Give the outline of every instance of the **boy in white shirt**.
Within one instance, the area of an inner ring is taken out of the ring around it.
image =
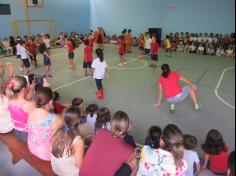
[[[22,62],[24,66],[24,73],[25,75],[29,75],[30,73],[30,66],[29,55],[34,56],[30,53],[29,53],[25,47],[25,41],[23,41],[21,42],[20,53]]]
[[[194,163],[196,166],[196,171],[198,175],[201,170],[200,161],[198,155],[193,149],[195,149],[197,145],[197,139],[193,136],[189,135],[185,134],[187,135],[184,135],[184,148],[185,146],[184,155],[184,160],[187,162],[188,166],[188,170],[187,170],[185,175],[188,176],[194,176]]]

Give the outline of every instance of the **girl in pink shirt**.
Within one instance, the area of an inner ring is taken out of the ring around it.
[[[194,104],[195,110],[199,110],[200,108],[200,106],[197,99],[196,93],[197,89],[195,85],[193,84],[187,79],[177,72],[171,70],[168,64],[163,64],[161,68],[162,70],[162,75],[159,80],[158,83],[159,89],[158,98],[156,106],[158,107],[161,105],[162,97],[162,90],[164,90],[166,99],[171,105],[170,111],[172,112],[175,111],[175,104],[176,104],[183,101],[184,100],[190,95],[191,98]],[[179,83],[179,81],[182,81],[186,83],[188,85],[182,88]]]

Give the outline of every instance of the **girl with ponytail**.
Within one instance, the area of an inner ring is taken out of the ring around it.
[[[93,76],[95,80],[97,88],[96,94],[98,99],[104,99],[104,89],[102,84],[102,80],[103,80],[105,76],[108,77],[108,65],[107,65],[105,60],[104,59],[103,50],[101,49],[97,49],[96,52],[98,58],[93,61],[92,66]]]
[[[65,111],[63,117],[63,123],[55,132],[52,138],[52,146],[51,163],[53,170],[57,175],[62,176],[67,175],[65,176],[70,176],[79,175],[79,170],[81,166],[83,158],[84,152],[84,142],[82,138],[79,134],[79,130],[78,129],[80,122],[80,113],[79,109],[75,107],[72,107],[66,110]]]
[[[158,108],[161,104],[162,100],[162,95],[163,89],[165,93],[165,97],[168,103],[172,104],[171,105],[170,111],[173,112],[175,111],[175,105],[178,103],[183,101],[190,95],[191,98],[193,102],[195,110],[197,111],[201,108],[196,95],[197,91],[197,87],[179,73],[171,70],[168,64],[163,64],[161,68],[162,70],[162,75],[158,81],[159,90],[157,103],[156,105]],[[179,83],[180,80],[188,85],[181,88],[181,87]]]
[[[22,76],[16,76],[8,82],[6,88],[6,96],[7,96],[9,100],[9,104],[8,109],[10,113],[14,126],[14,132],[17,138],[23,142],[27,142],[28,132],[28,123],[27,125],[28,115],[29,111],[33,108],[35,104],[33,102],[26,100],[27,92],[29,92],[29,89],[26,78]]]
[[[50,113],[49,110],[51,109],[52,105],[53,93],[51,89],[47,87],[41,87],[36,90],[35,95],[36,108],[32,109],[29,114],[28,123],[28,147],[31,153],[37,157],[41,159],[46,161],[50,161],[51,157],[51,140],[53,132],[56,130],[57,126],[61,124],[62,123],[60,118],[54,114]]]
[[[183,159],[184,154],[184,150],[183,141],[184,141],[182,132],[181,131],[177,126],[170,124],[171,125],[167,125],[163,132],[163,134],[160,143],[161,148],[157,149],[154,149],[148,146],[144,146],[142,150],[141,159],[139,165],[139,169],[137,175],[138,176],[164,176],[168,175],[175,176],[184,176],[187,169],[187,164]]]

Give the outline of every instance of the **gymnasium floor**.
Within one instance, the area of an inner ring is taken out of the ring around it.
[[[83,46],[76,50],[76,61],[79,67],[75,72],[68,69],[66,48],[52,50],[53,54],[53,77],[50,81],[52,88],[60,93],[62,98],[62,102],[69,103],[74,97],[83,97],[86,104],[92,103],[96,103],[100,106],[106,106],[113,112],[120,110],[127,112],[131,119],[133,124],[132,133],[137,141],[142,144],[147,133],[148,129],[151,125],[158,125],[162,127],[170,123],[176,124],[182,129],[184,133],[189,133],[196,136],[199,141],[198,151],[201,152],[200,148],[208,131],[213,128],[220,130],[223,135],[226,142],[232,150],[235,148],[235,60],[221,57],[211,56],[203,56],[179,53],[173,58],[167,58],[162,50],[160,57],[159,65],[166,63],[170,64],[173,70],[177,70],[197,85],[199,98],[203,109],[199,112],[195,112],[189,99],[178,105],[176,113],[172,114],[168,111],[168,105],[165,101],[159,109],[155,107],[157,92],[157,86],[156,81],[161,73],[160,66],[155,69],[148,67],[149,63],[148,59],[140,60],[136,60],[137,48],[132,49],[134,54],[127,55],[128,65],[122,67],[116,66],[119,62],[118,50],[118,46],[108,45],[105,48],[105,57],[109,66],[110,78],[104,81],[106,96],[105,100],[101,101],[96,100],[95,93],[95,85],[94,80],[90,77],[83,77],[83,71],[81,67],[83,60]],[[37,56],[41,66],[33,71],[38,74],[42,74],[42,56]],[[13,58],[6,58],[17,65],[20,62]]]

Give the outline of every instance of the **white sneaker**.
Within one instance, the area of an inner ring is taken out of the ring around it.
[[[121,63],[119,64],[118,65],[118,66],[122,66],[124,64]]]
[[[195,105],[195,110],[198,111],[201,109],[201,104],[199,103]]]
[[[127,62],[122,63],[125,65],[127,65]]]
[[[176,107],[175,104],[171,104],[170,108],[170,112],[175,112],[176,111]]]

